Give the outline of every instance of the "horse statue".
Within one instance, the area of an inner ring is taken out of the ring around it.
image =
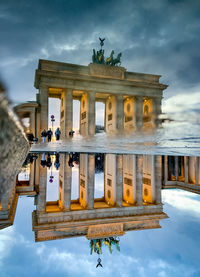
[[[114,52],[114,50],[112,50],[110,55],[111,56],[107,58],[105,62],[106,65],[112,64]]]
[[[116,56],[118,57],[114,59],[113,60],[111,64],[112,66],[121,65],[121,59],[122,53],[120,53]]]
[[[98,58],[96,59],[98,59],[98,63],[100,64],[104,64],[105,63],[104,56],[104,50],[100,49],[102,50],[97,51],[98,55],[97,54]]]
[[[97,55],[95,51],[95,49],[93,49],[92,62],[95,63],[97,62]]]

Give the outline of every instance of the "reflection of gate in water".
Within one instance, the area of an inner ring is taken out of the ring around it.
[[[112,206],[114,206],[116,201],[116,155],[112,154],[106,154],[105,157],[105,202]]]
[[[87,180],[88,182],[88,155],[86,154],[80,154],[80,164],[79,171],[80,169],[79,180],[79,201],[82,207],[87,207],[88,201],[88,196],[87,192],[88,186]]]
[[[123,199],[126,203],[133,204],[136,202],[136,160],[135,155],[123,155]]]
[[[155,165],[154,156],[148,155],[143,155],[143,200],[144,202],[153,203],[155,200]]]

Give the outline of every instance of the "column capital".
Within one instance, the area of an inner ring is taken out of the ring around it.
[[[48,90],[50,88],[48,86],[44,84],[40,84],[39,88],[39,92],[41,90]]]
[[[123,98],[123,94],[115,94],[115,97],[118,99],[122,99]]]
[[[90,91],[90,90],[85,93],[91,98],[96,98],[96,92],[92,91]]]
[[[72,93],[73,95],[73,90],[75,89],[69,88],[64,88],[63,91],[67,93]]]
[[[149,98],[154,99],[159,99],[159,100],[164,98],[163,95],[155,95],[157,96],[152,96]]]
[[[137,95],[133,97],[138,100],[143,100],[143,96]]]

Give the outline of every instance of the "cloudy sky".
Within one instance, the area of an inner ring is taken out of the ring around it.
[[[35,70],[38,64],[38,59],[46,59],[86,65],[90,63],[93,48],[98,49],[99,45],[98,36],[105,37],[105,51],[108,56],[113,48],[117,52],[122,52],[122,65],[130,71],[161,74],[163,83],[170,84],[165,93],[166,98],[179,94],[197,94],[200,90],[200,53],[199,49],[200,41],[199,31],[200,27],[200,0],[153,0],[149,1],[133,0],[100,0],[59,0],[55,1],[49,0],[37,1],[17,0],[0,0],[0,75],[8,89],[10,98],[16,103],[26,100],[34,100],[36,91],[33,86]]]

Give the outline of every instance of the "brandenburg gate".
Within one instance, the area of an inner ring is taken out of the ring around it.
[[[120,52],[115,59],[113,50],[108,58],[104,58],[104,51],[102,48],[104,39],[100,39],[101,50],[97,51],[93,50],[92,62],[87,66],[53,61],[40,59],[35,75],[34,87],[40,91],[36,96],[36,101],[32,102],[24,103],[15,107],[16,112],[21,118],[27,116],[30,118],[30,125],[29,132],[32,132],[36,137],[41,138],[41,132],[48,129],[48,120],[49,116],[48,103],[48,98],[57,98],[61,99],[60,116],[61,139],[70,137],[69,133],[73,128],[73,112],[79,113],[78,111],[73,111],[73,100],[80,100],[80,125],[79,131],[82,136],[95,135],[96,102],[102,102],[105,104],[104,127],[104,131],[108,133],[116,132],[125,130],[142,130],[148,128],[152,129],[158,126],[159,122],[159,116],[161,113],[161,103],[164,91],[168,86],[159,82],[161,75],[146,74],[127,71],[124,67],[121,67],[121,58],[122,54]]]
[[[161,102],[163,94],[163,90],[167,88],[167,85],[164,85],[159,82],[160,75],[145,74],[141,73],[129,72],[123,67],[104,64],[91,63],[87,66],[66,63],[46,60],[39,60],[38,69],[36,70],[34,87],[40,91],[37,95],[37,102],[40,108],[40,114],[37,126],[37,135],[39,138],[43,129],[48,129],[48,97],[61,98],[61,110],[60,125],[62,138],[69,138],[69,133],[73,128],[73,99],[80,101],[80,134],[86,136],[95,134],[95,102],[101,102],[105,103],[105,120],[104,127],[106,132],[120,131],[130,129],[140,130],[145,127],[156,127],[158,122],[158,117],[161,112]]]

